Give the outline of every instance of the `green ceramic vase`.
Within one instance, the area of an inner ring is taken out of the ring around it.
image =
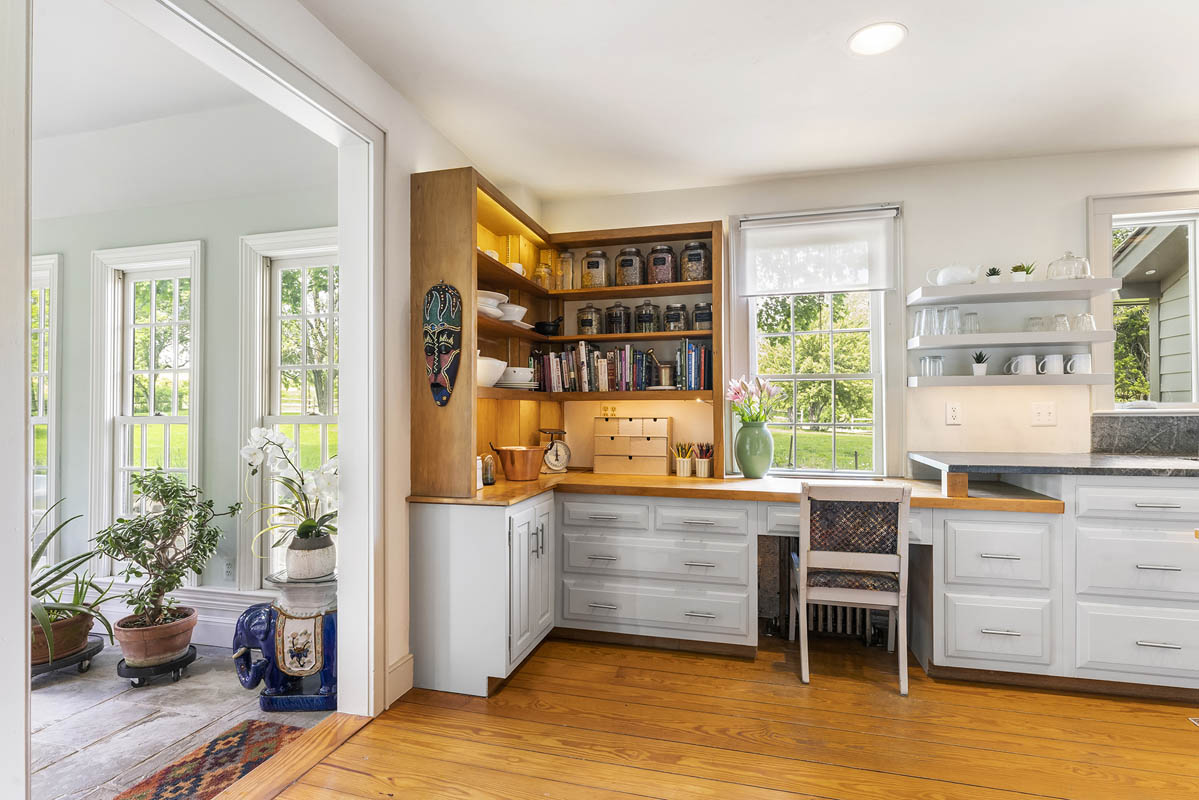
[[[770,431],[765,428],[766,422],[742,422],[735,438],[734,447],[736,460],[742,474],[748,478],[763,478],[773,464],[774,441]]]

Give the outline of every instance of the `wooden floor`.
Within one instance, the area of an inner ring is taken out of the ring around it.
[[[898,697],[894,661],[886,653],[843,638],[813,641],[811,685],[800,684],[795,648],[765,644],[754,661],[611,645],[548,640],[492,698],[484,699],[414,689],[278,795],[289,800],[325,798],[671,798],[837,798],[841,800],[1014,800],[1031,796],[1083,800],[1162,800],[1199,798],[1199,728],[1186,719],[1199,711],[1177,704],[934,680],[913,665],[909,698]]]

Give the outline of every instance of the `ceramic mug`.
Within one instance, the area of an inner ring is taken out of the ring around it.
[[[1064,356],[1060,354],[1051,354],[1045,356],[1038,364],[1037,370],[1038,374],[1057,375],[1064,374]]]
[[[1066,372],[1070,374],[1090,374],[1092,371],[1092,358],[1090,354],[1079,354],[1071,357],[1065,366]]]
[[[1019,375],[1032,375],[1037,373],[1037,359],[1035,355],[1031,354],[1024,354],[1013,357],[1005,364],[1004,371],[1006,374]]]

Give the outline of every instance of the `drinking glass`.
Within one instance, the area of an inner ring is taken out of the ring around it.
[[[920,360],[921,376],[939,376],[943,374],[943,356],[923,356]]]
[[[961,331],[961,324],[959,312],[959,308],[955,306],[947,306],[940,309],[939,316],[939,326],[941,335],[958,335]]]
[[[916,337],[935,335],[937,323],[936,316],[936,309],[932,307],[927,307],[918,309],[915,314],[914,333]]]
[[[1026,318],[1025,325],[1025,331],[1032,332],[1046,331],[1046,321],[1044,317],[1040,316],[1030,316]]]
[[[964,334],[976,334],[981,332],[980,323],[980,318],[978,312],[968,312],[962,316],[962,321],[961,332]]]
[[[1078,314],[1074,318],[1074,330],[1079,331],[1084,331],[1088,332],[1096,330],[1096,323],[1093,314],[1087,312]]]
[[[1070,331],[1070,323],[1069,316],[1064,313],[1058,313],[1053,315],[1053,330],[1059,332]]]

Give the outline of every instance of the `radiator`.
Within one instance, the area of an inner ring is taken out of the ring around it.
[[[809,603],[808,608],[808,630],[814,632],[861,636],[868,632],[870,623],[870,609],[852,608]]]

